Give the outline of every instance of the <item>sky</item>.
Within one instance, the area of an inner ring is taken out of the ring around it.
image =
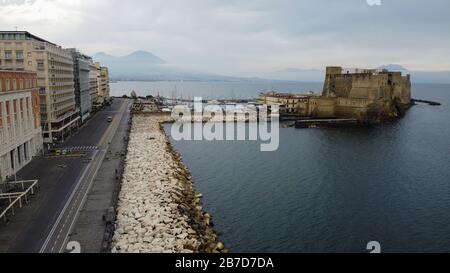
[[[205,72],[234,76],[256,76],[289,68],[322,69],[328,65],[340,65],[346,67],[374,67],[385,64],[400,64],[411,70],[450,70],[450,1],[445,0],[231,0],[35,0],[0,0],[0,30],[24,30],[65,47],[76,47],[87,54],[102,52],[114,55],[125,55],[137,50],[149,51],[172,64]],[[381,5],[368,5],[372,3],[380,2]]]

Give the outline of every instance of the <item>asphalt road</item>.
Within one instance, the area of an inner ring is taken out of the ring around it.
[[[11,218],[11,222],[6,226],[0,227],[0,252],[57,252],[64,251],[66,240],[82,206],[97,171],[100,166],[108,148],[108,143],[113,137],[123,113],[127,110],[128,102],[122,99],[115,99],[113,105],[100,111],[63,144],[64,147],[89,147],[86,156],[80,157],[37,158],[18,173],[18,179],[39,179],[40,188],[30,206],[24,208]],[[113,120],[110,124],[105,120],[108,116],[112,116]]]

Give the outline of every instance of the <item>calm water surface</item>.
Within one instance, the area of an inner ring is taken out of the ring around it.
[[[265,82],[181,82],[167,81],[145,82],[118,82],[110,84],[111,90],[111,95],[116,96],[121,96],[125,94],[129,95],[134,90],[139,96],[154,95],[159,95],[171,98],[174,97],[191,98],[198,96],[207,99],[245,99],[258,97],[259,93],[263,91],[274,90],[278,90],[284,92],[294,92],[319,91],[323,88],[323,83],[282,82],[281,81]]]
[[[182,153],[184,162],[191,170],[197,190],[203,193],[204,208],[213,215],[213,219],[223,241],[233,252],[365,252],[367,241],[380,241],[383,252],[450,252],[450,85],[413,85],[414,97],[440,101],[444,105],[439,107],[420,105],[413,107],[404,119],[394,123],[368,128],[314,129],[280,129],[280,148],[275,152],[264,153],[259,151],[260,143],[245,141],[172,141],[176,149]],[[299,85],[290,89],[277,89],[286,92],[296,89],[304,90],[311,86]],[[169,124],[165,129],[170,132]],[[315,90],[320,90],[320,83]]]

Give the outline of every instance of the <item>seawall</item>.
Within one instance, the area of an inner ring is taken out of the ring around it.
[[[112,241],[112,252],[132,252],[136,253],[157,252],[179,253],[198,252],[229,252],[219,240],[212,226],[211,214],[203,212],[201,204],[201,194],[194,191],[191,174],[188,169],[184,166],[178,153],[174,151],[162,127],[162,123],[171,121],[170,115],[158,114],[134,114],[127,151],[121,189],[117,211],[116,227]]]

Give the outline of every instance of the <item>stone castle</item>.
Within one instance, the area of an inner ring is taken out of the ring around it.
[[[353,118],[363,123],[376,123],[397,118],[402,115],[411,106],[411,88],[410,75],[403,76],[401,72],[394,72],[386,70],[366,69],[361,69],[345,70],[341,67],[327,67],[322,95],[316,95],[312,93],[300,95],[294,94],[285,94],[273,92],[262,94],[259,102],[270,105],[276,104],[280,106],[280,114],[316,118]]]

